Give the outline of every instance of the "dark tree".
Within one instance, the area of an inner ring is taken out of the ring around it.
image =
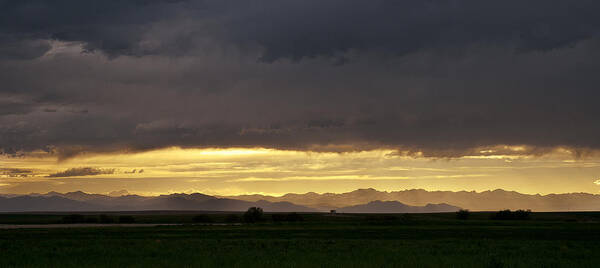
[[[466,209],[460,209],[460,210],[456,212],[456,218],[462,220],[466,220],[468,219],[470,215],[470,211]]]
[[[522,210],[518,210],[513,213],[516,220],[529,220],[530,218],[531,210],[524,210],[520,209]]]
[[[502,210],[492,215],[491,219],[496,220],[526,220],[530,219],[531,210],[519,210],[512,212],[514,211],[506,210]]]
[[[263,212],[262,208],[258,207],[251,207],[244,213],[243,217],[245,222],[252,223],[256,222],[261,221],[263,216]]]
[[[491,219],[496,220],[509,220],[513,219],[512,211],[508,210],[503,210],[499,211],[492,215]]]

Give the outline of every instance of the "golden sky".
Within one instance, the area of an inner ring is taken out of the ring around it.
[[[66,192],[79,190],[91,193],[107,193],[124,189],[134,194],[149,195],[198,192],[214,195],[233,195],[254,193],[281,195],[286,193],[325,192],[346,192],[361,188],[373,188],[386,191],[420,188],[428,190],[477,191],[493,190],[498,188],[532,194],[579,192],[599,193],[600,157],[575,158],[569,150],[559,148],[542,155],[517,154],[522,148],[505,146],[482,150],[476,155],[445,159],[424,157],[418,154],[408,155],[391,150],[377,150],[341,153],[325,153],[254,148],[206,149],[184,149],[176,147],[138,153],[100,154],[82,155],[60,161],[54,156],[41,153],[18,157],[0,157],[0,193],[43,193],[51,191]]]

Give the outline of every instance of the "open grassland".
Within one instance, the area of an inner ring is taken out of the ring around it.
[[[533,213],[530,220],[516,221],[490,220],[490,213],[472,213],[468,220],[456,220],[454,214],[356,215],[301,214],[303,221],[272,221],[272,215],[265,215],[266,220],[261,223],[223,226],[191,223],[199,221],[196,213],[111,213],[116,220],[119,215],[133,216],[136,223],[187,223],[181,226],[76,228],[0,230],[0,267],[47,266],[73,267],[90,266],[130,266],[149,267],[172,266],[236,267],[386,267],[599,267],[600,261],[600,213]],[[0,223],[23,224],[60,223],[65,215],[0,214]],[[213,213],[199,218],[216,223],[233,219],[229,213]],[[85,216],[99,216],[92,213]]]

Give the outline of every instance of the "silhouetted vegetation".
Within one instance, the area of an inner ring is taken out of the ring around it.
[[[99,214],[99,222],[102,223],[106,224],[110,223],[114,223],[114,218],[105,214],[101,214],[100,216]]]
[[[513,211],[507,210],[503,210],[497,212],[491,216],[491,219],[496,220],[529,220],[530,218],[531,210],[519,210]]]
[[[99,218],[94,216],[89,216],[91,217],[85,217],[85,223],[97,223],[99,222]]]
[[[241,218],[237,215],[234,214],[230,214],[226,216],[224,220],[227,223],[237,223],[241,222]]]
[[[290,213],[286,215],[286,220],[290,222],[295,222],[304,221],[304,219],[301,214],[295,213]]]
[[[262,208],[258,207],[251,207],[244,213],[243,217],[245,222],[250,223],[252,223],[260,221],[263,219],[263,213],[264,215]]]
[[[271,217],[272,217],[272,221],[275,222],[282,222],[287,220],[284,218],[286,218],[284,214],[272,214]]]
[[[115,212],[93,214],[89,212],[85,214],[54,213],[46,214],[0,213],[0,224],[48,224],[97,222],[105,224],[110,223],[119,223],[119,215],[132,215],[137,223],[160,223],[183,224],[193,222],[193,218],[198,215],[193,212],[172,213],[154,212],[123,213]],[[300,213],[296,215],[285,213],[266,213],[262,216],[271,222],[272,215],[276,214],[283,215],[284,218],[276,218],[281,216],[275,216],[275,221],[288,222],[287,217],[300,216],[304,222],[366,222],[370,224],[380,222],[384,224],[395,224],[399,222],[406,224],[418,223],[427,220],[455,221],[460,224],[467,224],[457,220],[457,212],[449,213],[417,214],[337,214],[333,215],[329,213]],[[531,221],[578,222],[600,222],[600,212],[544,212],[512,211],[517,215],[524,214],[529,216]],[[201,213],[208,216],[215,223],[238,223],[243,222],[243,213],[229,212],[231,213]],[[497,212],[474,212],[470,211],[468,219],[474,221],[487,221],[493,224],[492,218]],[[514,218],[527,218],[521,215]]]
[[[119,216],[119,223],[133,223],[135,222],[135,218],[132,216],[126,215],[122,215],[124,216]]]
[[[282,214],[276,213],[278,214],[272,214],[271,216],[273,221],[276,222],[293,222],[302,221],[304,220],[302,216],[301,215],[297,213]]]
[[[404,213],[400,218],[401,220],[405,222],[409,222],[413,220],[413,218],[412,214],[406,213]]]
[[[197,215],[192,218],[192,221],[198,223],[211,223],[213,222],[212,217],[211,219],[208,215],[200,214],[202,215]]]
[[[79,214],[72,214],[63,217],[62,220],[63,223],[70,223],[68,224],[75,223],[83,223],[85,222],[85,218],[83,215]]]
[[[466,209],[462,209],[456,212],[456,218],[462,220],[466,220],[468,219],[470,215],[470,211]]]
[[[365,219],[370,222],[384,222],[397,220],[399,219],[397,216],[393,215],[367,215]]]

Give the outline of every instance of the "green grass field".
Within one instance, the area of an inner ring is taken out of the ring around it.
[[[165,267],[170,266],[233,267],[600,267],[600,213],[534,213],[530,220],[516,221],[490,220],[490,213],[472,213],[468,220],[456,220],[454,214],[354,215],[302,214],[303,222],[273,222],[270,215],[265,215],[266,221],[255,224],[217,226],[200,224],[192,224],[197,213],[124,213],[110,215],[115,217],[126,214],[134,217],[136,223],[187,223],[181,226],[30,229],[0,230],[0,267],[53,266],[68,267],[111,266]],[[0,214],[0,224],[60,223],[65,214]],[[207,214],[211,222],[225,222],[229,213]],[[92,213],[88,217],[98,216]]]

